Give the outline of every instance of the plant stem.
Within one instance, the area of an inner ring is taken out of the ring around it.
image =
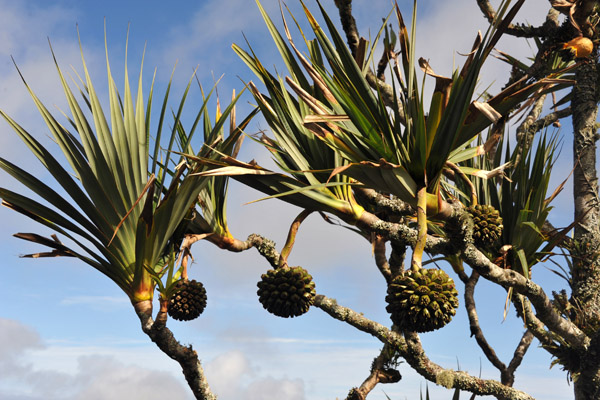
[[[287,259],[292,249],[295,242],[296,235],[301,223],[313,212],[310,210],[303,210],[295,219],[290,227],[286,242],[280,254],[279,263],[279,267],[284,267],[287,263]]]
[[[411,269],[416,273],[422,266],[422,258],[424,251],[427,238],[427,216],[426,212],[427,204],[427,196],[426,187],[421,187],[417,193],[417,220],[418,230],[417,241],[414,247],[411,262]]]

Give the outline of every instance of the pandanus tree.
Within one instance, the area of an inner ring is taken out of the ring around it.
[[[556,248],[570,249],[567,233],[575,224],[556,231],[547,223],[552,201],[564,185],[549,193],[549,177],[558,153],[557,137],[548,134],[532,143],[531,121],[519,127],[518,146],[510,146],[507,123],[513,116],[528,113],[527,121],[537,116],[548,93],[571,88],[588,52],[591,39],[581,38],[550,44],[538,39],[539,57],[531,66],[499,51],[499,56],[514,68],[510,81],[497,95],[477,99],[475,93],[481,69],[502,35],[517,29],[511,22],[524,2],[502,2],[497,12],[487,5],[490,27],[485,34],[477,36],[460,69],[450,77],[439,76],[423,57],[417,60],[415,42],[415,15],[409,31],[397,6],[390,18],[397,21],[397,38],[384,24],[372,43],[384,38],[384,51],[377,73],[373,73],[374,48],[357,34],[349,1],[336,2],[347,39],[347,45],[322,7],[323,29],[313,14],[304,7],[314,40],[298,26],[306,51],[300,51],[284,18],[281,32],[258,4],[288,72],[286,76],[269,71],[253,50],[234,45],[234,49],[257,76],[264,88],[252,82],[247,83],[274,136],[263,135],[260,141],[270,152],[283,174],[228,158],[212,163],[205,176],[225,174],[268,195],[304,208],[290,229],[290,234],[280,258],[270,259],[276,269],[284,266],[300,222],[307,212],[332,213],[373,243],[378,267],[388,284],[387,307],[394,325],[388,330],[318,293],[313,304],[336,318],[378,337],[385,345],[365,383],[349,392],[348,399],[364,398],[377,382],[391,382],[400,378],[389,371],[390,354],[402,357],[423,376],[442,385],[503,398],[531,398],[512,388],[516,369],[534,337],[572,374],[580,375],[565,358],[569,348],[589,346],[589,339],[564,311],[566,294],[554,294],[553,302],[531,279],[531,267],[553,255]],[[425,356],[417,333],[440,329],[450,321],[458,304],[456,285],[444,270],[423,268],[423,252],[441,256],[465,284],[464,296],[472,333],[492,364],[500,370],[501,382],[489,381],[481,385],[465,374],[440,368]],[[500,361],[479,328],[473,293],[481,276],[507,289],[507,297],[528,327],[510,364]],[[433,93],[427,97],[419,83],[422,75],[434,81]],[[559,113],[535,125],[537,133],[563,114]],[[407,247],[412,247],[410,268],[405,270],[403,263]],[[277,295],[294,285],[270,286]],[[383,81],[389,62],[391,85]],[[385,242],[391,243],[391,258],[386,258]],[[571,100],[569,94],[555,106]]]
[[[201,283],[187,279],[192,244],[204,239],[230,252],[256,248],[272,267],[260,277],[257,298],[266,310],[280,317],[298,317],[316,306],[333,317],[377,338],[384,344],[363,384],[348,391],[347,400],[364,399],[378,383],[396,383],[402,378],[396,368],[400,358],[426,379],[453,390],[505,399],[533,399],[530,395],[513,387],[515,372],[535,337],[574,381],[576,399],[596,399],[600,394],[598,352],[597,249],[599,245],[596,208],[595,161],[587,146],[595,132],[594,51],[596,2],[554,1],[545,26],[536,28],[512,24],[524,1],[502,1],[496,11],[487,1],[476,1],[491,25],[484,34],[475,35],[474,43],[450,78],[437,74],[416,47],[416,0],[409,27],[397,4],[371,42],[358,36],[350,0],[336,2],[346,41],[320,3],[318,18],[302,3],[309,32],[292,16],[301,40],[294,40],[286,17],[280,30],[258,1],[258,7],[288,72],[282,75],[269,70],[250,46],[232,48],[259,79],[246,83],[258,108],[237,125],[233,103],[210,120],[207,95],[189,129],[180,119],[191,81],[165,129],[170,87],[166,89],[157,124],[150,120],[153,92],[144,100],[140,73],[137,96],[133,96],[126,67],[124,94],[117,92],[107,57],[109,114],[105,115],[83,59],[84,74],[77,86],[84,103],[79,103],[57,64],[71,115],[68,128],[60,124],[30,89],[34,102],[70,166],[70,173],[49,151],[5,113],[1,113],[56,181],[66,197],[22,168],[0,158],[0,166],[43,201],[1,188],[2,204],[52,229],[57,235],[48,237],[22,232],[16,236],[52,248],[35,256],[75,256],[115,282],[127,294],[149,337],[169,356],[179,362],[197,399],[213,399],[196,351],[178,343],[167,326],[168,316],[184,321],[196,318],[206,306],[206,293]],[[334,218],[372,244],[377,269],[387,284],[386,298],[390,321],[383,325],[322,295],[306,268],[287,265],[299,228],[310,213],[319,213],[327,223]],[[246,240],[235,239],[227,227],[225,201],[230,178],[300,209],[280,253],[272,241],[255,233]],[[491,364],[499,370],[500,380],[482,378],[436,364],[425,354],[419,334],[445,328],[455,314],[462,291],[471,334]],[[502,362],[486,339],[479,324],[474,292],[481,277],[503,288],[526,328],[509,364]],[[549,178],[559,152],[559,139],[545,128],[573,112],[575,142],[576,221],[558,230],[548,222],[552,202],[565,183],[550,193]],[[481,71],[502,36],[508,34],[535,38],[539,50],[532,64],[500,51],[497,55],[513,68],[509,83],[495,95],[476,97]],[[255,139],[269,151],[281,172],[237,159],[245,127],[259,110],[272,131]],[[570,289],[548,295],[530,274],[537,263],[555,259],[560,251],[568,266],[555,271],[566,279]],[[548,93],[566,93],[547,117],[539,118]],[[526,116],[517,130],[517,145],[513,144],[508,126],[517,114]],[[383,55],[375,68],[376,44],[383,40]],[[152,315],[154,290],[160,292],[156,317]],[[569,16],[562,26],[556,21],[559,11]],[[421,82],[432,80],[434,88],[430,94]],[[449,274],[456,275],[465,286],[459,288]],[[224,135],[225,119],[230,118],[229,136]],[[200,146],[196,139],[196,130],[204,130]],[[410,267],[403,263],[410,249]],[[570,101],[571,109],[557,109]]]
[[[6,113],[0,113],[55,180],[52,186],[4,158],[0,159],[0,167],[39,197],[40,201],[4,188],[0,189],[2,204],[57,232],[48,238],[34,233],[17,233],[16,237],[49,247],[52,251],[33,254],[28,257],[75,257],[91,266],[117,284],[129,298],[142,324],[142,329],[165,353],[180,363],[190,387],[199,398],[208,398],[212,396],[204,377],[201,365],[193,348],[181,345],[165,325],[168,313],[179,319],[189,319],[202,311],[205,294],[202,287],[187,279],[186,234],[205,235],[215,232],[225,237],[228,233],[224,213],[226,182],[221,178],[206,178],[194,175],[204,167],[188,163],[174,152],[180,150],[190,151],[190,141],[197,131],[202,131],[204,145],[196,155],[210,159],[224,154],[235,155],[243,138],[241,134],[252,114],[238,125],[231,119],[229,136],[224,133],[228,118],[234,114],[236,97],[224,111],[218,107],[214,124],[208,113],[210,91],[197,111],[193,125],[186,132],[180,119],[188,93],[194,80],[190,80],[174,112],[169,109],[170,81],[163,97],[157,121],[151,119],[154,95],[153,82],[145,98],[141,68],[137,82],[137,94],[132,91],[127,66],[124,70],[124,91],[120,94],[113,79],[106,47],[108,110],[106,114],[93,84],[82,52],[83,75],[72,79],[77,90],[73,91],[61,69],[56,65],[70,112],[67,126],[60,123],[25,83],[37,108],[68,164],[70,171],[45,147]],[[158,287],[160,308],[154,321],[152,314],[154,292]],[[179,305],[182,296],[191,296],[188,305]],[[167,121],[170,111],[174,120]]]

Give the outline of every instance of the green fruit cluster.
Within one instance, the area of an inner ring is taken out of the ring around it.
[[[275,269],[271,269],[261,276],[261,280],[257,283],[259,300],[266,310],[275,315],[286,318],[299,316],[307,312],[313,303],[316,294],[315,285],[311,275],[307,271],[301,267],[292,267],[286,266]]]
[[[502,234],[503,226],[503,221],[498,211],[494,207],[487,205],[476,205],[468,208],[469,212],[472,216],[474,224],[473,231],[473,237],[475,245],[481,248],[489,248],[499,240]]]
[[[441,328],[449,322],[455,314],[458,306],[458,294],[453,280],[443,270],[422,268],[417,272],[409,271],[402,275],[395,278],[389,286],[386,298],[388,305],[386,309],[391,315],[392,322],[401,329],[419,332],[427,332]]]
[[[207,301],[206,291],[202,283],[194,280],[180,280],[175,285],[175,292],[169,297],[168,315],[177,320],[184,321],[192,320],[198,317],[205,309]]]

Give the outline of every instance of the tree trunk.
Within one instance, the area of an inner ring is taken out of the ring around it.
[[[211,391],[207,381],[198,355],[191,345],[187,346],[183,346],[180,342],[176,340],[173,334],[165,325],[167,318],[166,306],[161,305],[161,309],[157,315],[156,322],[152,318],[152,300],[146,300],[135,304],[134,307],[142,325],[142,329],[159,348],[168,356],[179,363],[188,384],[196,399],[201,400],[216,400],[217,398]]]
[[[575,321],[580,328],[593,339],[589,350],[579,355],[580,359],[579,371],[573,371],[575,395],[576,400],[600,399],[600,360],[596,349],[599,338],[595,337],[600,325],[600,260],[597,255],[600,245],[600,203],[598,197],[598,190],[596,168],[596,140],[597,95],[596,82],[598,74],[596,57],[594,55],[590,60],[586,60],[576,71],[576,85],[573,92],[573,127],[574,131],[573,144],[574,169],[573,190],[576,226],[574,233],[576,244],[573,250],[572,293],[572,302],[576,309]]]

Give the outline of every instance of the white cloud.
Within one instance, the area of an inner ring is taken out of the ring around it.
[[[291,380],[283,379],[276,379],[271,377],[267,377],[253,382],[246,388],[243,398],[247,400],[278,400],[282,399],[291,400],[301,400],[305,399],[304,386],[302,380],[298,379]]]
[[[64,358],[69,356],[69,347],[50,346],[43,342],[38,333],[17,321],[0,318],[0,398],[7,400],[15,400],[23,398],[40,400],[50,398],[59,400],[92,399],[123,399],[142,400],[172,398],[183,399],[190,398],[189,390],[169,372],[144,367],[138,360],[138,365],[130,363],[137,361],[134,356],[128,363],[115,358],[119,351],[115,349],[104,356],[85,348],[79,348],[77,352],[71,353],[71,358],[75,363],[65,362]],[[46,351],[54,355],[47,358],[46,364],[39,362]],[[131,352],[127,348],[124,353]]]
[[[83,399],[100,400],[114,398],[137,400],[174,398],[179,399],[189,398],[189,390],[181,385],[172,375],[159,371],[151,370],[131,365],[125,365],[109,357],[88,356],[80,358],[79,363],[80,372],[76,377],[77,382],[84,382],[83,387],[71,398],[76,399]]]
[[[68,24],[68,29],[72,30],[75,26],[76,14],[73,8],[65,8],[59,5],[46,3],[41,6],[31,2],[16,2],[8,0],[2,0],[0,3],[2,10],[0,17],[0,38],[2,45],[0,49],[0,56],[4,58],[11,55],[21,54],[25,54],[31,51],[33,43],[39,43],[47,48],[47,42],[46,38],[49,32],[57,29],[57,27],[62,31]],[[24,29],[24,26],[35,27],[35,29]]]
[[[217,79],[225,68],[225,66],[237,58],[228,44],[241,38],[241,33],[253,19],[248,18],[248,13],[255,14],[257,10],[254,6],[243,0],[223,1],[212,1],[202,2],[186,24],[172,28],[167,34],[167,40],[164,41],[165,47],[161,55],[162,60],[157,60],[157,64],[165,68],[170,68],[176,59],[182,71],[190,71],[197,66],[199,66],[198,74],[201,78],[201,82],[209,82],[213,71]],[[247,12],[239,12],[243,9],[247,9]]]
[[[0,52],[2,77],[0,79],[0,107],[11,114],[17,111],[32,110],[34,106],[10,58],[12,56],[15,62],[32,88],[40,97],[50,99],[50,106],[62,93],[48,42],[50,40],[55,51],[59,62],[62,66],[79,63],[80,58],[75,27],[76,15],[72,10],[49,4],[39,5],[32,5],[21,2],[4,1],[0,1],[3,12],[0,18],[0,36],[3,40]],[[24,25],[36,29],[23,29]],[[91,58],[91,65],[95,65],[95,60]]]
[[[209,384],[214,392],[219,394],[220,398],[227,399],[232,399],[239,398],[239,395],[243,389],[242,379],[253,374],[249,362],[245,356],[239,351],[231,351],[217,357],[206,365],[205,370]]]
[[[59,64],[69,80],[70,65],[80,66],[81,58],[75,28],[76,14],[70,9],[63,8],[59,5],[32,3],[0,1],[3,12],[0,18],[0,37],[2,41],[0,71],[0,108],[49,149],[56,149],[56,145],[49,139],[49,132],[32,99],[10,58],[11,55],[28,85],[52,113],[60,115],[56,107],[66,111],[66,102],[48,42],[50,39]],[[37,173],[42,180],[48,177],[37,160],[21,141],[9,125],[2,119],[0,123],[0,148],[11,149],[10,153],[5,151],[0,155],[21,166],[28,165],[27,171]],[[84,44],[84,51],[92,74],[96,71],[101,55],[95,49]],[[13,179],[6,179],[6,174],[1,171],[0,176],[4,187],[12,188],[15,184]],[[23,29],[23,27],[35,27],[35,29]]]
[[[13,362],[13,358],[19,356],[25,351],[34,348],[38,348],[42,347],[41,339],[38,333],[31,329],[22,325],[18,321],[0,318],[0,362],[4,363],[9,362]]]
[[[0,398],[8,400],[53,398],[59,400],[122,398],[127,399],[191,398],[178,366],[150,344],[107,342],[105,347],[68,343],[44,342],[35,331],[15,321],[0,319],[0,355],[0,366],[7,366],[8,359],[13,375],[0,374]],[[343,340],[308,340],[293,334],[287,337],[270,337],[264,332],[262,339],[269,346],[261,347],[260,337],[255,336],[253,343],[240,343],[243,337],[232,340],[217,334],[218,346],[204,346],[200,353],[211,389],[223,400],[328,399],[344,396],[351,387],[359,385],[368,374],[369,367],[380,346],[375,339],[354,342],[345,340],[350,328],[344,328],[330,333]],[[556,369],[546,372],[547,364],[532,364],[526,359],[518,376],[517,387],[528,391],[534,396],[550,400],[566,399],[571,390],[564,382],[564,373]],[[399,369],[404,378],[399,384],[378,386],[371,396],[376,400],[385,400],[382,390],[395,399],[418,398],[419,387],[425,380],[403,363]],[[461,367],[475,374],[479,374],[479,362],[474,354],[458,356]],[[448,396],[448,392],[430,383],[429,388],[436,398]],[[455,360],[450,356],[438,358],[444,367],[455,367]],[[482,372],[484,378],[496,378],[497,372],[485,366]],[[543,378],[531,372],[544,368]],[[553,387],[550,394],[543,388]],[[423,342],[427,349],[433,345]]]
[[[245,354],[239,351],[231,351],[217,357],[206,365],[206,374],[212,389],[222,400],[277,400],[281,399],[292,400],[304,400],[304,385],[302,379],[275,378],[271,376],[260,376],[260,371]]]
[[[15,379],[27,372],[30,366],[22,363],[20,358],[28,351],[34,349],[38,349],[43,347],[39,334],[33,330],[24,326],[17,321],[3,318],[0,318],[0,375],[7,379]],[[2,387],[0,379],[0,394]]]

